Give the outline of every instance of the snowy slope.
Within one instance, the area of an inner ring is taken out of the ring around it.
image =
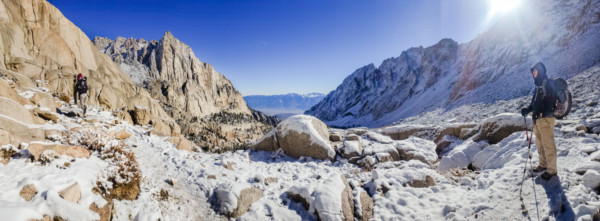
[[[227,220],[217,210],[219,188],[230,186],[232,190],[253,186],[263,191],[262,195],[238,220],[317,220],[313,209],[330,210],[341,203],[331,192],[339,193],[340,181],[334,178],[344,175],[355,193],[366,192],[374,200],[373,220],[538,220],[591,220],[599,215],[600,197],[596,188],[600,183],[600,135],[576,130],[576,126],[581,123],[600,122],[600,66],[594,66],[569,80],[576,102],[576,108],[567,120],[558,122],[555,132],[558,154],[558,177],[545,182],[536,176],[526,177],[523,187],[523,200],[518,196],[527,154],[526,132],[516,132],[493,146],[485,141],[455,140],[446,153],[437,161],[433,142],[414,137],[404,140],[394,140],[373,130],[363,131],[359,141],[365,152],[378,152],[401,146],[410,148],[425,156],[427,163],[416,160],[401,160],[378,163],[368,170],[338,156],[335,162],[305,158],[295,159],[278,152],[242,150],[220,154],[177,150],[168,137],[148,136],[150,128],[130,125],[116,119],[110,112],[92,108],[85,118],[73,118],[61,115],[59,123],[46,125],[67,130],[83,127],[99,133],[124,129],[132,135],[124,141],[125,148],[133,152],[141,173],[140,194],[136,200],[114,200],[113,220]],[[93,152],[89,159],[60,157],[47,164],[34,163],[27,157],[28,151],[25,144],[19,156],[15,156],[5,165],[0,165],[0,216],[12,220],[41,219],[43,215],[58,216],[71,220],[96,220],[99,216],[88,209],[91,202],[104,206],[105,201],[91,189],[99,182],[105,183],[107,174],[111,174],[111,163]],[[488,116],[511,111],[530,96],[507,101],[501,101],[491,105],[470,105],[447,112],[424,113],[420,118],[407,119],[405,123],[420,123],[425,127],[433,127],[450,123],[471,122],[481,123]],[[57,195],[58,191],[74,182],[80,183],[82,199],[76,203],[68,202]],[[471,158],[456,158],[479,169],[471,170],[461,168],[448,170],[440,166],[442,162],[460,155],[453,152],[469,152]],[[19,190],[26,184],[35,184],[39,191],[32,201],[26,201],[19,196]],[[430,176],[436,184],[428,187],[412,187],[406,183]],[[298,193],[307,197],[311,204],[308,210],[290,198],[289,193]],[[81,112],[75,105],[62,104],[61,110]],[[332,130],[336,133],[358,133],[364,129]],[[532,144],[533,166],[537,163],[537,148]],[[525,205],[528,213],[521,213],[521,202]],[[339,213],[330,213],[334,217],[339,217]]]
[[[306,113],[315,116],[333,126],[347,127],[360,125],[372,127],[383,126],[402,119],[439,108],[452,109],[466,104],[481,103],[490,103],[522,96],[530,91],[532,80],[528,71],[534,63],[541,61],[545,63],[551,76],[569,78],[590,67],[600,61],[600,16],[600,0],[570,1],[552,1],[533,0],[523,2],[521,9],[514,15],[504,17],[488,31],[468,43],[458,44],[447,38],[430,47],[417,47],[406,50],[398,57],[387,59],[378,68],[371,64],[358,69],[344,80],[342,84]]]

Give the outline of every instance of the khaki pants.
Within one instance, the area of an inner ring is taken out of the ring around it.
[[[87,104],[88,97],[87,93],[82,93],[84,94],[79,94],[79,105],[82,110],[84,115],[86,114]]]
[[[539,165],[543,167],[547,168],[546,172],[552,174],[557,174],[557,152],[554,140],[554,129],[555,117],[549,118],[541,118],[537,120],[534,126],[535,143],[538,148],[539,158]]]

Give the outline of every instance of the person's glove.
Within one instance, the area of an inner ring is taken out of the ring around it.
[[[522,116],[526,117],[529,112],[530,112],[528,108],[525,108],[521,109],[521,112]]]

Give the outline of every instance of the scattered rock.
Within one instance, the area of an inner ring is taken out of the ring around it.
[[[589,170],[582,176],[583,185],[587,187],[587,188],[594,189],[598,188],[600,185],[600,173],[597,171],[593,170]]]
[[[583,125],[579,125],[576,127],[576,131],[585,131],[583,132],[587,131],[587,128]]]
[[[38,192],[37,188],[32,184],[27,184],[29,185],[25,185],[20,192],[20,196],[27,201],[31,201],[33,198]]]
[[[48,129],[50,130],[45,130],[45,138],[49,140],[56,141],[60,140],[63,135],[64,134],[60,131],[55,129]]]
[[[367,133],[368,132],[368,128],[364,127],[361,127],[357,128],[350,128],[346,131],[349,133],[355,134],[361,136]]]
[[[310,205],[307,200],[303,197],[302,196],[302,195],[289,192],[288,193],[288,197],[294,201],[294,202],[301,203],[303,207],[307,210],[311,209],[310,208]]]
[[[446,147],[450,146],[451,143],[452,145],[452,141],[448,140],[444,140],[440,142],[439,142],[436,147],[436,153],[439,155]]]
[[[78,183],[76,181],[75,183],[63,190],[59,192],[59,196],[60,196],[64,199],[71,202],[76,203],[78,202],[81,196],[80,188]]]
[[[359,136],[355,134],[348,134],[350,135],[346,136],[346,140],[355,141],[360,141],[360,136]]]
[[[212,175],[208,175],[207,178],[208,179],[216,179],[216,176],[211,174]]]
[[[595,134],[600,134],[600,126],[595,126],[597,127],[592,128],[591,132]]]
[[[100,217],[100,220],[98,221],[110,221],[112,217],[112,213],[114,204],[112,200],[108,199],[106,204],[102,207],[99,208],[95,203],[92,203],[89,207],[90,210],[97,213]]]
[[[363,149],[362,145],[359,141],[347,140],[343,142],[343,145],[341,149],[342,150],[341,153],[342,157],[348,159],[362,155]]]
[[[330,133],[329,140],[333,142],[337,142],[342,141],[342,135],[341,135],[337,133],[332,133],[331,135]]]
[[[352,191],[347,181],[343,175],[342,175],[329,178],[316,188],[312,194],[314,201],[314,206],[318,221],[319,220],[337,220],[354,221],[354,204]]]
[[[44,111],[37,109],[36,108],[35,113],[36,115],[45,120],[49,121],[53,121],[54,123],[58,122],[59,118],[55,114],[48,111]]]
[[[417,188],[421,188],[428,187],[436,185],[435,181],[432,177],[427,175],[425,179],[426,180],[414,180],[408,183],[409,186]]]
[[[345,186],[345,187],[341,195],[342,201],[342,211],[344,219],[344,220],[349,221],[354,221],[354,212],[355,210],[352,190],[347,180],[344,176],[345,175],[340,175]]]
[[[598,102],[596,101],[592,101],[588,103],[587,106],[594,106],[598,104]]]
[[[477,126],[477,124],[473,123],[467,123],[463,124],[454,124],[441,129],[438,131],[436,137],[434,141],[435,143],[439,143],[442,139],[444,136],[449,135],[455,137],[460,138],[462,133],[463,129],[469,129],[473,128]]]
[[[390,137],[395,140],[403,140],[408,138],[414,136],[425,139],[432,139],[438,129],[437,127],[426,126],[422,125],[394,125],[396,126],[385,127],[377,130],[377,132]]]
[[[175,145],[176,143],[176,148],[180,150],[185,150],[191,152],[195,151],[194,150],[194,143],[189,140],[182,135],[176,137],[172,137],[172,141]]]
[[[361,217],[358,217],[359,219],[364,221],[369,220],[371,219],[373,215],[374,203],[373,199],[364,191],[361,191],[360,196],[361,212],[362,210]]]
[[[61,155],[66,155],[75,158],[89,158],[90,152],[86,149],[82,147],[77,146],[73,146],[58,144],[48,144],[36,143],[32,143],[28,145],[28,150],[33,159],[33,161],[37,161],[40,157],[43,151],[49,149]]]
[[[142,106],[135,106],[133,110],[131,112],[131,116],[134,123],[134,124],[139,125],[145,125],[147,124],[151,121],[152,117],[152,116],[150,112],[146,107]]]
[[[120,129],[122,130],[116,130],[109,133],[108,135],[112,137],[114,136],[115,139],[119,140],[123,140],[133,136],[124,129]]]
[[[472,128],[465,128],[461,129],[460,136],[459,134],[459,139],[464,140],[465,140],[473,136],[479,132],[480,128],[481,127],[476,127]]]
[[[166,181],[166,183],[172,186],[174,186],[177,182],[177,180],[172,178],[168,178]]]
[[[236,163],[228,162],[230,161],[226,162],[223,166],[224,168],[229,170],[234,171],[233,165]]]
[[[273,183],[277,182],[278,178],[274,177],[269,177],[264,180],[265,185],[271,185],[269,184]]]
[[[220,213],[227,216],[231,218],[235,218],[239,217],[248,211],[252,203],[253,203],[262,197],[263,193],[260,189],[254,187],[246,188],[240,190],[239,184],[230,184],[224,183],[215,189],[215,194],[218,200],[218,207]]]

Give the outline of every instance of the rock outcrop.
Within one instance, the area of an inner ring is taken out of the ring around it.
[[[0,77],[5,79],[4,83],[0,82],[0,95],[22,105],[32,104],[54,111],[56,103],[51,94],[63,98],[67,103],[73,95],[74,75],[78,73],[84,74],[89,81],[89,105],[110,109],[124,108],[131,109],[136,106],[146,106],[153,119],[167,122],[173,121],[157,102],[142,87],[136,86],[124,72],[107,56],[96,49],[85,33],[63,16],[59,10],[46,1],[42,0],[31,0],[19,1],[1,0],[0,5],[1,12],[0,19]],[[6,130],[15,136],[10,139],[36,140],[43,136],[28,136],[19,133],[16,129]],[[6,87],[5,83],[10,83],[9,88],[17,92],[31,91],[32,95],[29,100],[16,96],[14,92],[3,91]],[[26,120],[17,122],[2,122],[0,125],[9,127],[14,126],[19,127],[21,123],[30,123]],[[39,91],[30,89],[39,86],[45,88],[49,91]],[[8,105],[14,107],[18,105]]]
[[[232,83],[209,64],[201,61],[195,56],[191,48],[187,45],[175,38],[171,32],[166,32],[160,41],[128,38],[119,37],[115,40],[99,37],[94,38],[95,47],[106,54],[126,72],[137,85],[145,88],[170,116],[176,120],[185,136],[194,140],[199,146],[210,149],[214,147],[229,148],[244,146],[247,141],[253,141],[259,138],[277,122],[273,119],[249,109],[240,93],[233,87]],[[144,116],[132,118],[134,122],[142,125],[150,122]]]

